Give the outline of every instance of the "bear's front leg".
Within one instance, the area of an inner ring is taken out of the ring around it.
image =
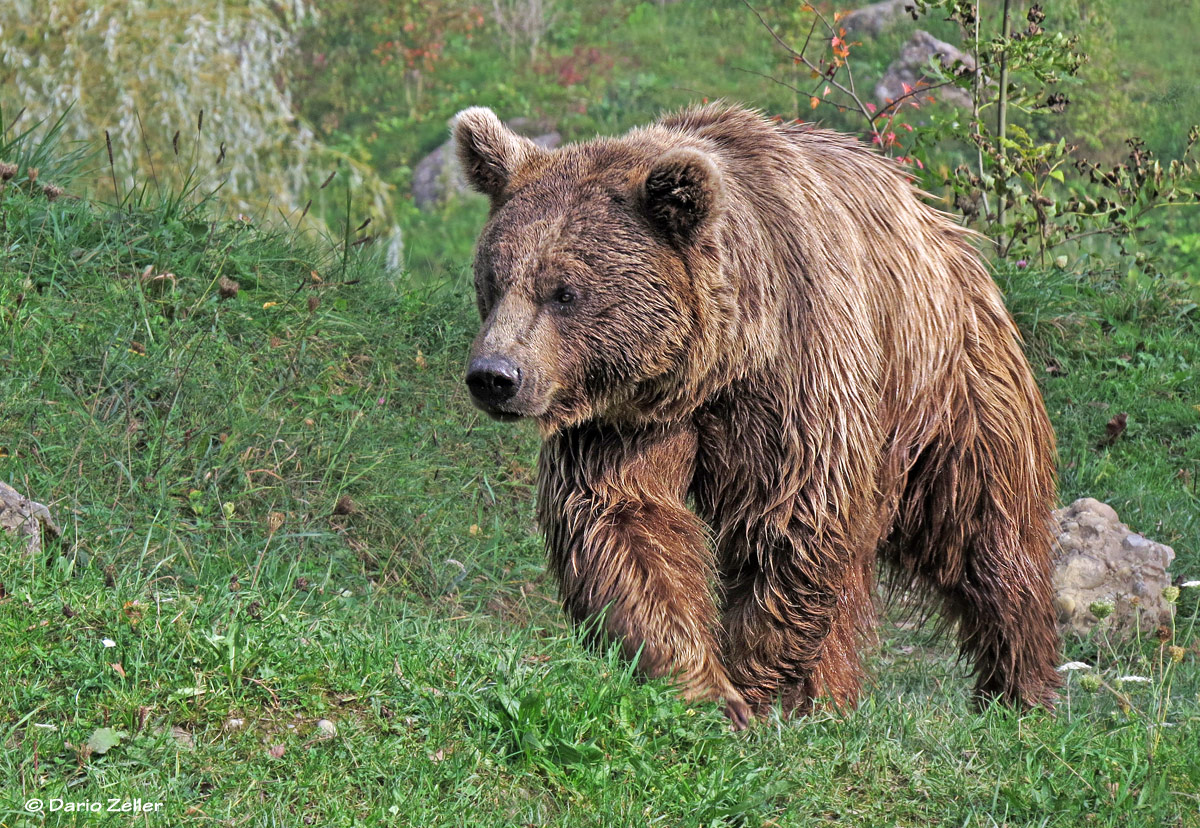
[[[864,554],[856,561],[845,548],[821,548],[797,531],[792,535],[772,529],[761,538],[762,558],[750,553],[741,558],[741,565],[726,573],[724,624],[726,661],[732,681],[755,711],[761,715],[776,702],[784,715],[810,712],[815,699],[823,696],[836,708],[854,707],[863,676],[858,649],[875,624],[871,593],[873,562]],[[834,567],[824,566],[826,559],[840,562]],[[759,560],[769,561],[769,566],[759,567]]]
[[[696,434],[686,426],[627,428],[587,424],[560,431],[544,443],[539,461],[538,518],[545,533],[551,566],[558,577],[565,609],[577,624],[598,624],[597,632],[619,640],[624,652],[648,676],[674,678],[686,700],[721,700],[736,730],[747,725],[750,711],[721,664],[716,629],[718,616],[714,591],[714,563],[702,522],[686,507],[684,500],[695,464]]]

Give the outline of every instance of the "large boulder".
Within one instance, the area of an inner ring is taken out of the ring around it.
[[[861,35],[876,36],[901,17],[910,17],[916,20],[917,14],[915,0],[882,0],[851,12],[841,19],[840,25],[850,32]]]
[[[1172,621],[1173,605],[1163,597],[1163,590],[1171,584],[1167,569],[1174,558],[1174,551],[1169,547],[1146,538],[1123,524],[1110,506],[1091,498],[1083,498],[1053,513],[1057,524],[1054,583],[1061,630],[1065,634],[1085,635],[1098,625],[1115,637],[1128,637],[1140,628],[1142,633],[1151,633]]]
[[[881,105],[886,105],[889,100],[896,100],[921,85],[934,81],[927,73],[932,58],[948,71],[954,71],[955,64],[962,63],[961,71],[974,72],[976,64],[973,57],[954,46],[939,40],[923,30],[917,30],[902,48],[899,56],[889,66],[884,75],[875,87],[874,94]],[[937,93],[944,101],[966,108],[971,107],[971,97],[967,91],[951,85],[939,87]]]
[[[426,209],[444,203],[448,197],[461,195],[471,192],[464,178],[451,141],[446,141],[418,163],[413,172],[412,191],[414,201],[419,208]],[[510,129],[529,138],[536,144],[546,149],[556,148],[561,142],[561,135],[547,124],[524,118],[517,118],[505,123]]]

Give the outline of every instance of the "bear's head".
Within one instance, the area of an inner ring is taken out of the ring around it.
[[[654,417],[657,408],[678,397],[689,359],[694,357],[703,299],[694,280],[694,260],[710,247],[713,225],[725,206],[722,179],[714,160],[702,151],[643,134],[546,150],[506,128],[488,108],[471,108],[457,115],[453,129],[458,155],[468,182],[491,199],[491,214],[478,242],[474,267],[478,307],[483,323],[472,347],[466,380],[475,404],[496,419],[534,418],[545,432],[597,418],[620,419]]]

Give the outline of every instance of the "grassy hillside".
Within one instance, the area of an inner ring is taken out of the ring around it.
[[[367,0],[319,0],[320,18],[301,39],[291,71],[298,105],[323,138],[372,163],[401,185],[410,166],[445,139],[445,121],[461,108],[484,103],[507,117],[525,116],[554,123],[569,139],[618,132],[657,116],[664,109],[721,97],[755,104],[771,112],[823,119],[834,125],[858,126],[831,109],[811,110],[807,98],[784,85],[808,80],[742,1],[665,3],[599,0],[570,4],[546,4],[548,28],[535,49],[509,37],[494,15],[467,2],[446,2],[437,13],[407,2],[384,8]],[[1189,39],[1200,23],[1192,6],[1157,0],[1058,1],[1044,4],[1047,28],[1078,36],[1089,59],[1078,79],[1063,78],[1071,103],[1064,118],[1047,120],[1049,130],[1067,134],[1090,152],[1116,159],[1126,138],[1138,134],[1158,154],[1178,158],[1191,124],[1200,123],[1200,96],[1192,95],[1200,61]],[[955,44],[963,40],[957,27],[934,13],[915,22],[903,16],[877,36],[854,35],[853,61],[860,88],[869,91],[917,27]],[[751,4],[786,41],[799,48],[812,20],[798,4],[768,0]],[[994,32],[1000,4],[983,4],[984,38]],[[827,15],[865,3],[816,3]]]
[[[443,230],[413,207],[410,194],[414,166],[446,140],[448,119],[467,105],[489,105],[506,119],[526,118],[571,140],[619,133],[671,109],[707,99],[727,98],[787,117],[799,117],[839,129],[863,132],[863,118],[824,104],[813,110],[808,94],[825,95],[804,66],[797,66],[742,0],[666,3],[613,0],[543,4],[547,29],[537,42],[509,33],[492,9],[457,0],[432,7],[414,3],[380,5],[369,0],[319,0],[322,17],[300,37],[289,76],[298,109],[324,142],[375,171],[395,188],[395,203],[409,240],[424,246],[426,232]],[[1186,3],[1058,0],[1044,4],[1046,31],[1079,38],[1079,50],[1088,56],[1077,78],[1058,70],[1059,84],[1046,88],[1066,98],[1065,112],[1009,112],[1009,120],[1043,142],[1065,141],[1073,155],[1109,166],[1130,162],[1127,139],[1140,138],[1166,165],[1183,155],[1191,125],[1200,124],[1200,96],[1187,94],[1200,70],[1200,58],[1190,44],[1197,12]],[[958,164],[977,165],[970,142],[950,138],[965,112],[923,100],[921,111],[906,110],[899,120],[917,133],[894,129],[924,165],[921,185],[956,207],[947,181]],[[913,22],[905,14],[878,35],[851,34],[850,61],[859,92],[870,102],[875,84],[917,28],[969,49],[959,28],[938,11]],[[1140,249],[1157,261],[1159,269],[1200,288],[1200,213],[1194,209],[1159,209],[1148,215]],[[812,21],[803,4],[767,0],[751,4],[782,39],[798,48],[804,43]],[[1099,199],[1110,197],[1074,174],[1068,160],[1066,186],[1043,182],[1060,203],[1068,191]],[[1093,236],[1082,245],[1068,245],[1055,252],[1111,262],[1114,247]],[[999,33],[999,3],[983,3],[981,17],[983,44]],[[827,15],[860,4],[823,2],[814,4]],[[819,31],[809,55],[831,57]],[[449,261],[458,261],[459,245],[436,247]],[[1018,30],[1025,25],[1026,6],[1012,6]],[[1032,83],[1032,72],[1018,73],[1018,84]],[[509,3],[500,7],[534,8],[538,3]],[[994,125],[994,106],[985,117]]]
[[[0,134],[0,161],[21,160],[19,172],[0,192],[0,479],[49,506],[65,533],[38,555],[0,534],[0,826],[129,824],[129,816],[79,811],[79,803],[161,802],[136,824],[512,826],[1096,826],[1200,828],[1200,588],[1182,589],[1174,631],[1135,642],[1069,641],[1064,657],[1093,667],[1070,673],[1057,716],[976,712],[966,703],[969,680],[948,643],[893,612],[868,660],[874,679],[856,713],[764,722],[736,735],[714,708],[684,706],[663,682],[640,683],[614,653],[589,653],[564,623],[533,521],[534,429],[491,422],[468,403],[460,375],[476,322],[468,266],[485,207],[469,199],[422,214],[399,199],[407,268],[391,271],[355,217],[333,218],[347,233],[327,241],[219,212],[197,195],[220,182],[197,180],[187,196],[135,190],[119,208],[72,198],[70,148],[12,141]],[[725,96],[790,113],[797,96],[763,76],[791,70],[741,3],[565,3],[537,48],[507,40],[484,9],[461,5],[322,0],[323,22],[297,46],[294,95],[327,142],[406,192],[413,163],[445,138],[445,120],[461,107],[485,102],[507,116],[551,117],[568,138],[615,132],[698,98]],[[1200,581],[1200,308],[1183,280],[1145,274],[1115,256],[1087,270],[1000,265],[995,275],[1018,321],[1059,438],[1061,501],[1089,495],[1111,503],[1127,524],[1176,549],[1175,576]],[[1196,67],[1187,4],[1062,1],[1047,10],[1086,22],[1101,71],[1063,127],[1109,152],[1133,123],[1168,157],[1196,109],[1189,96],[1161,97]],[[1186,265],[1200,248],[1187,218],[1171,221],[1155,241]],[[912,28],[906,23],[859,52],[870,71],[880,71]],[[1099,447],[1109,419],[1125,412],[1129,426],[1111,447]],[[756,3],[785,28],[799,4]],[[315,195],[343,204],[344,174]],[[49,202],[44,183],[70,191]]]
[[[316,825],[916,825],[1193,826],[1200,794],[1200,674],[1195,629],[1199,589],[1184,590],[1174,638],[1111,647],[1104,639],[1073,644],[1066,656],[1093,664],[1103,683],[1089,691],[1073,673],[1058,717],[970,711],[965,678],[946,644],[902,623],[890,624],[870,660],[876,679],[856,714],[764,723],[733,736],[715,709],[684,707],[662,683],[639,684],[617,658],[584,651],[561,620],[532,523],[533,431],[483,420],[466,401],[458,374],[475,324],[464,265],[478,207],[452,208],[410,235],[412,274],[387,274],[368,245],[328,246],[216,216],[186,200],[115,210],[63,198],[51,203],[22,184],[0,194],[0,478],[52,507],[66,536],[37,557],[1,538],[0,587],[0,818],[7,826],[102,824],[104,815],[26,811],[25,800],[163,802],[144,824]],[[1178,574],[1200,578],[1198,502],[1200,317],[1164,283],[1016,269],[998,274],[1026,334],[1062,444],[1063,500],[1085,494],[1110,500],[1133,527],[1176,546]],[[1115,411],[1129,412],[1130,428],[1111,449],[1095,447]],[[1175,665],[1165,644],[1184,647]]]

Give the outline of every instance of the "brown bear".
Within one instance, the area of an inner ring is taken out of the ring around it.
[[[779,702],[784,712],[809,710],[819,697],[838,707],[854,705],[863,677],[857,650],[875,627],[873,586],[880,559],[901,585],[939,598],[944,615],[957,623],[960,650],[976,670],[978,695],[1021,707],[1054,704],[1058,647],[1050,581],[1050,510],[1054,496],[1054,437],[1012,321],[965,228],[925,203],[898,166],[848,136],[720,104],[668,116],[624,136],[544,150],[507,129],[488,108],[460,112],[452,128],[467,180],[492,201],[473,265],[482,327],[472,347],[466,382],[477,405],[496,419],[532,418],[541,430],[538,515],[568,615],[617,639],[647,675],[673,677],[687,699],[722,700],[735,728]]]

